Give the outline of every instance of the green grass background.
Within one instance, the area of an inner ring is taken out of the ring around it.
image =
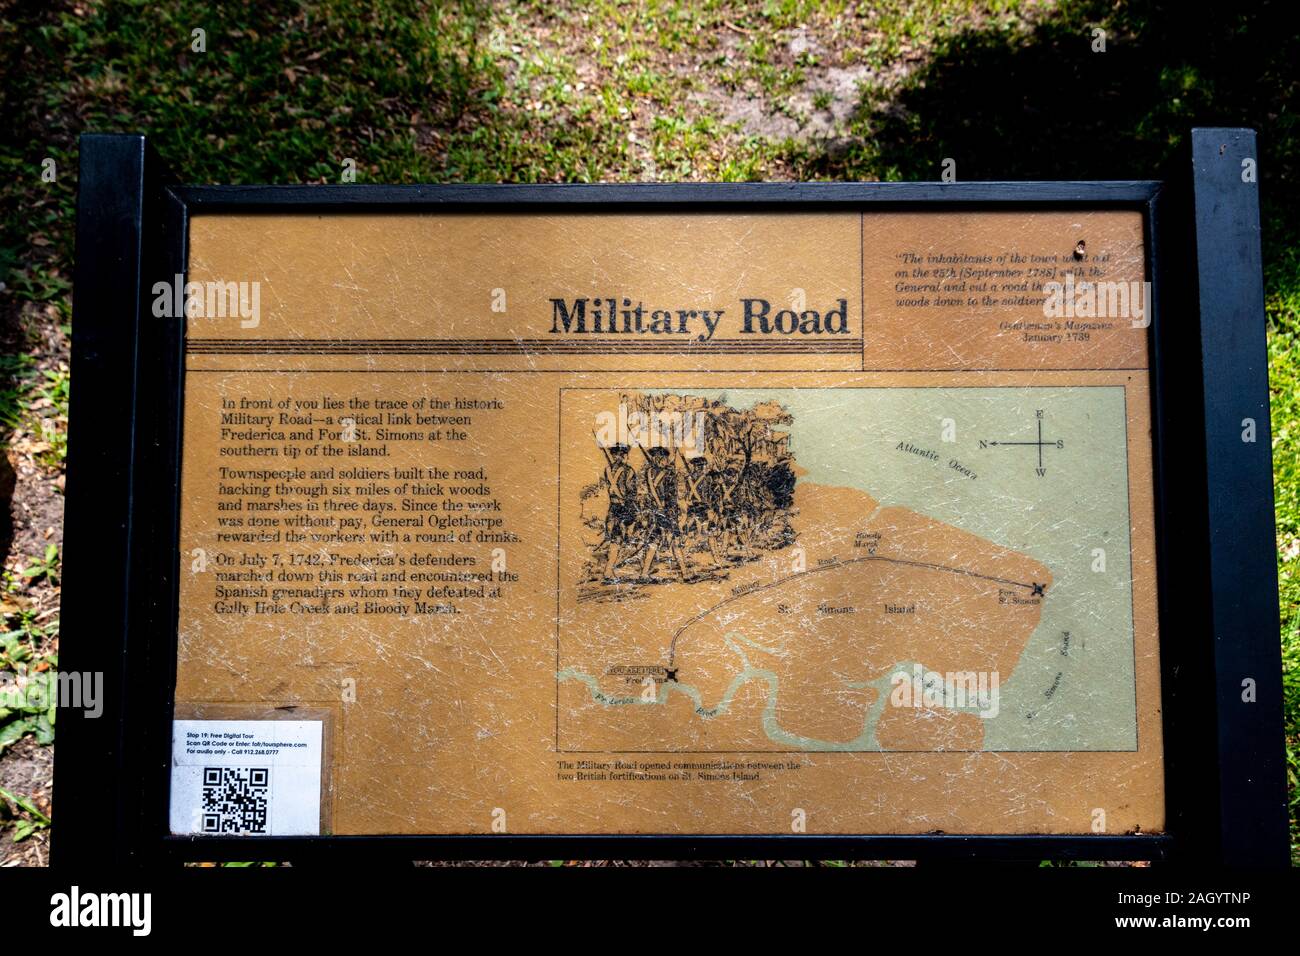
[[[961,0],[853,2],[838,0],[512,2],[385,0],[260,0],[245,2],[0,0],[0,228],[1,301],[20,330],[70,322],[77,135],[83,131],[144,131],[178,177],[189,182],[337,182],[344,158],[356,159],[361,182],[823,179],[937,180],[943,157],[956,158],[960,179],[1153,178],[1178,154],[1190,125],[1246,125],[1259,129],[1290,804],[1295,853],[1300,759],[1300,377],[1300,244],[1296,177],[1298,40],[1287,2],[1198,5],[1152,2]],[[823,92],[801,109],[796,95],[831,62],[868,69],[849,128],[832,140],[756,134],[707,104],[756,93],[774,110],[802,122],[829,104]],[[11,425],[28,420],[43,398],[66,411],[67,378],[38,372],[20,347],[0,360],[0,420]],[[798,54],[788,41],[803,30],[820,42]],[[43,454],[50,469],[60,468],[63,448],[56,439]],[[57,180],[41,182],[41,162],[55,161]],[[1093,30],[1105,30],[1107,52],[1092,50]],[[205,30],[206,52],[191,50],[194,29]]]

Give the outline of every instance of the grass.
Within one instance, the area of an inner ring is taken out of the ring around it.
[[[0,787],[0,821],[9,820],[12,825],[14,842],[20,842],[40,830],[48,829],[53,821],[29,799]]]
[[[43,581],[51,585],[56,584],[60,573],[60,554],[57,545],[50,544],[44,553],[16,572],[5,572],[0,578],[0,610],[9,630],[0,633],[0,755],[27,735],[41,745],[53,744],[55,738],[58,655],[57,651],[58,621],[41,625],[39,610],[25,595],[32,583]],[[50,814],[41,810],[30,796],[12,792],[0,787],[0,831],[12,829],[12,842],[19,842],[51,826]]]
[[[0,422],[0,426],[8,433],[22,426],[30,409],[31,397],[36,389],[37,374],[33,358],[27,354],[0,355]]]
[[[1300,260],[1300,253],[1293,246],[1280,265],[1275,265],[1268,286],[1270,401],[1273,432],[1274,489],[1278,547],[1285,724],[1289,802],[1294,863],[1300,864],[1300,681]]]
[[[337,182],[350,158],[363,182],[829,179],[935,179],[943,157],[956,157],[960,178],[1149,178],[1178,155],[1191,122],[1250,125],[1262,130],[1261,163],[1283,659],[1293,847],[1300,840],[1300,377],[1300,182],[1295,73],[1300,51],[1281,2],[1211,7],[1188,17],[1160,2],[981,0],[745,0],[592,0],[588,3],[385,0],[261,0],[253,4],[143,0],[58,0],[40,5],[0,0],[0,61],[11,66],[0,96],[8,134],[0,142],[0,278],[8,348],[0,356],[0,425],[27,440],[21,450],[49,477],[60,472],[66,448],[68,376],[56,341],[70,321],[77,134],[84,129],[143,131],[181,179],[197,182]],[[815,132],[845,101],[853,108],[828,133]],[[1089,44],[1095,27],[1106,30],[1107,52],[1095,54]],[[47,157],[58,173],[51,183],[40,176]]]
[[[57,668],[57,654],[43,649],[52,633],[36,625],[29,615],[21,619],[17,629],[0,635],[0,753],[27,734],[34,735],[38,743],[47,744],[54,741],[55,711],[54,681]]]

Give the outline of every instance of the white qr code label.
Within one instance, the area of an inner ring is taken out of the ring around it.
[[[322,721],[246,720],[178,720],[173,722],[170,826],[173,833],[219,836],[271,836],[316,835],[320,833]]]

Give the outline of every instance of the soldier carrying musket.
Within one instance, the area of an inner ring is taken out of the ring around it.
[[[717,524],[713,506],[713,499],[716,493],[714,478],[707,469],[707,460],[702,454],[686,459],[678,453],[686,469],[684,476],[687,503],[685,529],[689,533],[698,534],[705,539],[716,566],[721,567],[728,563],[719,555],[717,539]]]
[[[640,475],[639,486],[642,491],[643,519],[647,532],[647,547],[642,566],[642,578],[649,579],[655,557],[660,547],[667,543],[676,562],[680,579],[686,581],[686,563],[679,537],[680,506],[678,499],[676,472],[667,447],[655,446],[645,450],[646,464]]]
[[[604,529],[608,550],[604,573],[604,584],[614,583],[616,569],[623,546],[637,520],[637,480],[636,473],[627,461],[630,448],[625,444],[616,444],[606,449],[601,446],[607,463],[600,480],[608,493],[609,503]]]
[[[721,538],[721,554],[728,555],[733,540],[744,554],[745,549],[742,539],[743,509],[743,492],[741,486],[745,476],[743,467],[737,467],[735,461],[730,461],[716,474],[714,490],[713,510]]]

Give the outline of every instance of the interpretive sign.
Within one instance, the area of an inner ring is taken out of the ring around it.
[[[1216,519],[1199,390],[1184,393],[1198,447],[1176,452],[1163,340],[1169,323],[1197,337],[1197,299],[1167,290],[1155,183],[905,186],[289,188],[153,187],[143,164],[140,261],[133,268],[135,436],[124,643],[150,662],[118,717],[146,734],[147,756],[116,756],[147,792],[132,844],[209,858],[258,839],[288,854],[380,835],[454,855],[526,854],[582,837],[577,852],[698,853],[762,838],[823,840],[824,851],[921,856],[937,847],[995,854],[1167,857],[1177,840],[1195,748],[1171,740],[1171,701],[1194,729],[1192,694],[1250,678],[1257,698],[1195,725],[1265,735],[1278,675],[1217,672],[1204,614],[1174,567],[1216,587],[1205,523]],[[1267,407],[1244,378],[1237,397],[1256,431],[1234,454],[1267,458]],[[89,138],[90,159],[121,164],[138,139]],[[1191,502],[1181,558],[1170,552],[1174,501]],[[1186,831],[1212,831],[1231,794]],[[1204,376],[1194,338],[1184,349],[1198,388]],[[83,174],[83,235],[96,225]],[[78,309],[97,293],[79,277]]]

